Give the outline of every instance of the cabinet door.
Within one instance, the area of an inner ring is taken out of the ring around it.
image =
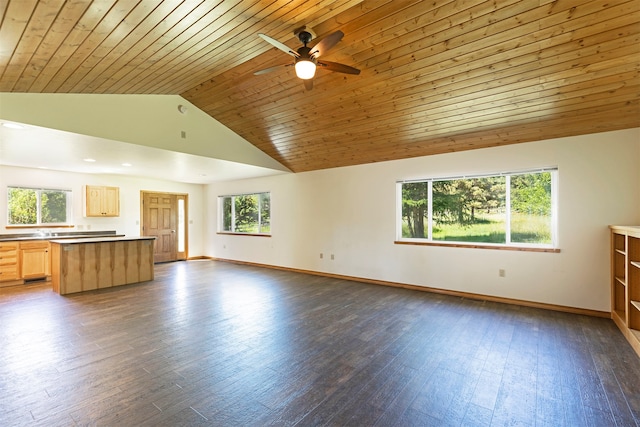
[[[50,269],[49,252],[47,248],[34,248],[32,249],[21,249],[21,258],[22,262],[21,275],[23,279],[42,278],[50,275]]]
[[[14,243],[5,243],[0,245],[0,282],[17,280],[19,278],[18,263],[18,245]]]
[[[92,217],[119,216],[119,187],[90,186],[86,186],[86,190],[85,195],[86,199],[85,204],[85,216]]]
[[[119,187],[104,187],[104,197],[103,201],[104,215],[107,216],[119,216]]]
[[[104,188],[97,186],[86,186],[86,216],[103,216],[103,210]]]

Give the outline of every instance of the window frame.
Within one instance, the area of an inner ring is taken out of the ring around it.
[[[221,195],[217,196],[218,204],[218,229],[217,234],[223,234],[252,236],[271,237],[271,191],[262,191],[260,192],[254,192],[233,194]],[[248,196],[255,196],[258,201],[258,232],[252,232],[236,231],[235,200],[236,197],[245,197]],[[268,232],[262,232],[261,229],[265,226],[262,221],[263,217],[262,200],[263,202],[262,195],[268,195],[269,213]],[[225,230],[225,217],[224,202],[226,198],[231,198],[231,230]]]
[[[6,195],[7,205],[7,228],[22,228],[45,227],[70,227],[73,223],[73,192],[71,189],[38,187],[31,187],[10,185],[6,187],[7,189]],[[23,190],[33,190],[36,194],[36,223],[30,224],[19,224],[10,222],[11,220],[11,206],[10,202],[11,192],[12,189]],[[60,192],[66,195],[65,199],[66,221],[64,222],[42,222],[42,192]]]
[[[396,181],[396,239],[394,243],[399,244],[457,247],[500,249],[551,252],[560,252],[558,238],[558,177],[559,173],[557,167],[540,168],[516,171],[443,177],[401,180]],[[505,243],[473,242],[437,240],[433,240],[433,182],[480,178],[500,177],[505,176]],[[551,243],[523,243],[511,241],[511,176],[527,174],[542,173],[551,173]],[[424,183],[428,183],[427,217],[425,223],[428,227],[427,238],[402,237],[403,223],[402,185],[409,183]]]

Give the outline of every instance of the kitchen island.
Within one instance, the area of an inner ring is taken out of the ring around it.
[[[154,276],[154,237],[133,237],[121,236],[117,237],[105,237],[70,239],[51,239],[51,278],[53,290],[61,295],[111,287],[152,280]]]

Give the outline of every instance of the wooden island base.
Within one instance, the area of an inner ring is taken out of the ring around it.
[[[51,278],[53,290],[61,295],[117,286],[152,280],[154,276],[154,237],[116,237],[112,238],[51,240]]]

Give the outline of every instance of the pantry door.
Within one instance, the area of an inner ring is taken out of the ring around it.
[[[187,194],[141,192],[142,214],[141,235],[155,237],[154,250],[154,263],[187,259],[186,240],[187,242],[186,210]]]

